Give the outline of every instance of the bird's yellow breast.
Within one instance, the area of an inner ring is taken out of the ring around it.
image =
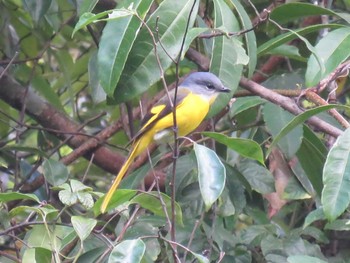
[[[199,95],[189,93],[176,107],[176,118],[178,130],[178,136],[185,136],[197,128],[206,116],[209,110],[210,106],[210,100]],[[173,137],[173,131],[172,127],[174,126],[173,118],[173,114],[172,112],[155,122],[154,126],[144,133],[138,142],[139,144],[137,148],[137,155],[141,152],[153,141],[159,142],[170,141]]]

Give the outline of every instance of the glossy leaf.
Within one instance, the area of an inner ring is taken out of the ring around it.
[[[130,204],[135,204],[135,203],[157,215],[164,217],[168,215],[170,216],[171,214],[171,198],[167,195],[161,192],[162,202],[159,199],[158,192],[150,192],[148,193],[140,193],[130,200]],[[183,225],[182,216],[182,211],[180,205],[177,203],[175,203],[175,207],[176,221],[178,224]],[[165,212],[162,203],[164,203],[167,214]]]
[[[137,263],[141,262],[142,259],[146,249],[145,243],[140,239],[136,239],[132,240],[127,240],[123,241],[113,248],[108,260],[108,263]]]
[[[159,66],[154,51],[154,44],[150,35],[146,28],[142,27],[136,39],[125,64],[126,66],[123,71],[114,94],[114,98],[117,103],[127,101],[139,95],[147,90],[152,85],[160,79],[160,75]],[[180,0],[176,1],[170,0],[166,0],[161,3],[156,11],[152,13],[147,22],[148,27],[152,30],[158,28],[159,41],[162,43],[162,47],[157,46],[157,51],[163,70],[166,70],[171,64],[173,59],[176,59],[180,51],[184,31],[195,0]],[[197,0],[190,19],[190,29],[198,12],[199,1]]]
[[[98,68],[103,70],[98,71],[100,82],[108,96],[113,96],[113,94],[123,70],[131,49],[136,38],[142,23],[138,17],[129,12],[130,13],[124,12],[127,16],[120,14],[118,19],[109,20],[104,28],[101,39],[98,52]],[[133,10],[143,19],[147,13],[153,1],[154,0],[140,0],[136,1],[128,0],[123,2],[122,6],[126,8],[133,2]],[[115,10],[109,16],[116,16],[115,12],[119,10]]]
[[[259,162],[263,165],[264,165],[264,158],[262,150],[260,146],[257,142],[248,139],[238,138],[229,137],[225,135],[219,133],[211,132],[203,132],[202,134],[206,136],[214,139],[218,142],[223,144],[240,154],[241,156],[255,160]]]
[[[315,56],[311,55],[308,61],[307,68],[305,76],[306,85],[309,87],[313,86],[323,79],[332,72],[343,62],[350,56],[350,28],[347,27],[343,28],[337,29],[329,33],[323,38],[319,42],[315,47],[318,57],[321,58],[325,68],[325,71],[322,71]]]
[[[264,119],[268,128],[272,135],[274,139],[278,136],[281,130],[283,130],[286,125],[290,122],[294,115],[284,110],[277,105],[270,103],[265,103],[263,110]],[[283,141],[278,141],[279,149],[285,154],[288,159],[292,158],[299,148],[301,144],[301,141],[303,133],[303,129],[301,125],[295,127],[290,133],[286,133],[285,137]],[[272,144],[271,143],[268,153],[272,150]]]
[[[194,143],[194,151],[197,159],[198,175],[199,184],[201,193],[206,209],[209,210],[214,202],[219,198],[223,190],[225,185],[226,175],[226,171],[224,166],[219,158],[216,153],[212,150],[204,146]]]
[[[349,205],[350,203],[350,196],[349,192],[350,184],[350,129],[347,129],[343,134],[339,136],[329,152],[324,166],[323,175],[323,180],[324,186],[321,200],[325,214],[328,220],[332,221],[342,214]]]
[[[45,178],[51,185],[56,186],[60,185],[66,182],[69,176],[69,173],[67,167],[62,163],[53,159],[47,159],[43,162],[42,166],[44,171],[44,176]]]
[[[225,86],[231,89],[230,94],[221,94],[212,106],[208,118],[214,115],[226,105],[231,98],[233,93],[236,91],[240,77],[242,72],[243,66],[247,64],[249,60],[249,58],[244,50],[240,41],[233,37],[229,37],[225,36],[215,37],[213,41],[211,61],[210,62],[210,71],[219,77]],[[215,22],[214,26],[224,32],[235,32],[240,30],[239,22],[227,4],[223,1],[219,0],[214,0]]]
[[[97,220],[91,218],[87,218],[80,216],[72,216],[71,218],[71,222],[74,229],[81,241],[84,241],[90,234],[96,225],[97,224]]]

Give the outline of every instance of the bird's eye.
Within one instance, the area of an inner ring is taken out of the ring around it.
[[[213,84],[208,84],[206,85],[207,89],[212,90],[216,89],[215,88]]]

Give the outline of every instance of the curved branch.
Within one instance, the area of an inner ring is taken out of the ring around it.
[[[79,131],[79,125],[72,120],[66,115],[55,108],[46,101],[29,89],[26,99],[26,113],[34,119],[44,127],[54,130],[59,130],[60,132],[55,133],[54,131],[50,132],[62,140],[69,139],[67,144],[74,149],[89,141],[89,147],[85,147],[81,154],[90,161],[92,152],[94,153],[93,163],[111,173],[117,173],[124,161],[124,156],[114,152],[105,146],[101,146],[102,141],[97,138],[88,139],[89,137],[82,135],[77,135],[73,136],[70,134]],[[0,66],[0,75],[3,74],[2,78],[0,80],[0,99],[7,103],[18,110],[21,110],[25,96],[25,89],[6,72],[4,73],[4,69]],[[106,139],[110,133],[108,132],[103,132],[103,138]]]

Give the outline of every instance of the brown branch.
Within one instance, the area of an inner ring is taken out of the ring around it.
[[[261,85],[252,81],[242,77],[240,81],[240,85],[244,88],[253,93],[275,104],[280,106],[295,115],[303,113],[303,112],[293,100],[287,97],[285,97],[264,87]],[[337,138],[342,132],[341,130],[318,118],[314,116],[308,120],[308,123],[312,125],[321,131],[331,135]]]
[[[68,133],[59,133],[51,132],[56,136],[62,140],[66,139],[72,133],[79,131],[79,125],[74,122],[66,115],[50,105],[49,103],[38,96],[30,89],[26,98],[27,102],[26,113],[34,119],[44,127],[54,130],[66,131]],[[9,104],[16,109],[21,110],[25,93],[25,89],[16,81],[11,77],[6,72],[0,80],[0,99]],[[98,166],[107,171],[115,174],[119,169],[124,161],[124,157],[112,151],[104,146],[98,146],[100,142],[99,142],[94,146],[97,147],[94,152],[94,163]],[[71,138],[67,143],[70,147],[74,148],[78,147],[88,140],[86,136],[76,135]],[[84,154],[84,157],[90,160],[92,151],[90,150]],[[3,68],[0,68],[0,75],[3,71]]]

